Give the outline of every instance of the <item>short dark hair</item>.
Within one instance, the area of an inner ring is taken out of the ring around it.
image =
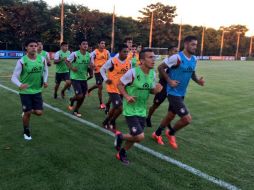
[[[125,42],[129,41],[133,39],[131,37],[127,37],[124,39],[124,43],[127,43]]]
[[[88,40],[86,39],[83,39],[79,40],[79,45],[83,44],[81,43],[83,42],[87,42],[88,44]]]
[[[61,46],[68,45],[68,43],[67,42],[63,42],[59,45]]]
[[[149,48],[145,49],[143,49],[139,54],[139,58],[142,59],[146,58],[145,57],[145,53],[148,52],[153,52],[153,50]]]
[[[190,42],[194,40],[197,41],[197,38],[195,36],[189,35],[190,36],[186,36],[184,39],[184,44],[186,42]]]
[[[173,48],[177,48],[177,45],[175,44],[170,44],[172,45],[168,46],[168,51],[172,50]]]
[[[43,41],[41,40],[37,40],[37,43],[42,43],[43,45]]]
[[[132,46],[133,49],[133,47],[137,47],[136,43],[135,45],[134,43]]]
[[[102,41],[106,43],[106,40],[104,39],[99,39],[98,43],[99,45]]]
[[[30,43],[38,43],[38,41],[34,39],[27,39],[24,44],[26,48]]]
[[[127,50],[128,46],[125,44],[121,44],[120,46],[119,44],[118,51],[119,52],[126,48]]]

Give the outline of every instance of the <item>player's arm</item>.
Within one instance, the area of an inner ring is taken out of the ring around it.
[[[110,60],[111,58],[110,53],[107,49],[108,58],[107,56],[108,59],[106,60]]]
[[[156,74],[154,71],[154,80],[153,87],[150,91],[151,94],[156,94],[160,92],[161,92],[161,91],[163,88],[163,86],[159,83],[154,82],[156,81]]]
[[[113,67],[113,64],[111,60],[109,60],[101,67],[100,72],[101,76],[102,76],[104,81],[108,84],[110,84],[113,82],[109,79],[108,79],[106,74],[107,70],[108,70]]]
[[[164,61],[159,65],[158,69],[159,73],[168,84],[172,87],[176,87],[179,83],[180,82],[176,80],[172,80],[168,75],[165,70],[167,69],[171,69],[171,67],[177,65],[178,59],[178,58],[177,54],[174,55],[168,58],[164,59]]]
[[[13,81],[11,82],[20,88],[20,89],[24,89],[28,88],[28,84],[22,84],[19,79],[20,75],[22,71],[22,66],[23,68],[21,60],[18,60],[12,75],[11,81]]]
[[[88,68],[88,70],[89,76],[87,80],[91,80],[89,79],[93,78],[94,73],[93,72],[93,64],[90,56],[90,62]]]
[[[46,58],[46,62],[48,66],[51,66],[51,63],[49,53],[47,51]]]
[[[66,60],[67,61],[65,61],[68,68],[74,72],[77,72],[77,68],[76,68],[72,66],[72,62],[74,61],[75,57],[75,52],[72,52]]]
[[[55,53],[54,58],[54,64],[57,64],[61,62],[62,61],[60,55],[59,51]]]
[[[92,67],[90,67],[94,70],[95,69],[95,65],[94,61],[96,53],[95,55],[95,51],[93,51],[93,53],[92,51],[90,55],[91,63]]]
[[[48,86],[47,79],[48,81],[48,65],[46,60],[44,60],[44,64],[43,79],[43,84],[44,88],[47,88]]]
[[[127,85],[132,83],[134,78],[133,73],[133,69],[131,69],[125,73],[121,78],[119,84],[117,86],[120,92],[127,101],[129,103],[135,102],[135,98],[134,96],[130,96],[127,92],[125,88],[126,86]]]
[[[191,75],[192,80],[201,86],[204,86],[205,82],[204,78],[202,77],[198,78],[195,71],[193,71],[192,76]]]

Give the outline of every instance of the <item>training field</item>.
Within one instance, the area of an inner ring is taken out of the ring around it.
[[[98,128],[105,116],[104,112],[98,109],[97,90],[93,91],[91,96],[87,97],[80,111],[83,115],[82,119],[77,119],[67,114],[68,101],[60,98],[56,100],[52,98],[54,82],[54,66],[50,67],[49,87],[43,91],[44,102],[48,104],[42,117],[32,117],[31,124],[33,141],[25,142],[23,138],[23,129],[21,121],[21,108],[19,96],[0,86],[0,190],[19,190],[23,189],[30,190],[46,190],[50,189],[63,190],[73,190],[118,189],[124,190],[136,189],[140,190],[159,189],[163,190],[196,189],[250,189],[254,189],[254,62],[216,62],[199,62],[197,72],[199,76],[204,76],[206,83],[206,87],[200,87],[192,81],[185,101],[193,117],[192,124],[178,133],[177,138],[179,148],[176,152],[167,145],[159,146],[151,139],[151,134],[157,127],[160,121],[167,111],[168,104],[166,100],[152,118],[154,127],[145,129],[146,138],[140,147],[135,147],[128,152],[128,157],[131,163],[127,167],[115,159],[115,150],[113,146],[113,137]],[[17,60],[0,60],[0,84],[15,90],[18,90],[10,81],[11,74]],[[122,115],[117,122],[120,130],[126,132],[128,128]],[[174,164],[158,158],[160,156],[166,159],[174,159],[178,161]],[[154,150],[155,156],[147,151]],[[94,84],[94,78],[88,82]],[[85,119],[92,123],[84,123]],[[146,151],[141,150],[145,148],[151,148]],[[151,105],[152,99],[151,95],[149,103]],[[104,99],[108,97],[105,92]],[[163,135],[165,142],[167,138]],[[190,167],[197,169],[193,171]],[[179,165],[186,168],[180,168]]]

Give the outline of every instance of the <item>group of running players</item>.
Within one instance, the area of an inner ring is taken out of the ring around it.
[[[140,143],[144,138],[144,130],[145,126],[152,127],[151,118],[154,112],[167,97],[170,105],[167,114],[158,127],[152,134],[152,138],[160,145],[164,145],[162,137],[162,131],[166,128],[165,134],[171,147],[176,149],[177,145],[175,135],[177,131],[188,125],[191,121],[191,116],[187,108],[184,103],[184,99],[190,79],[203,86],[205,82],[203,77],[198,78],[195,72],[197,60],[194,55],[197,47],[197,39],[193,36],[187,36],[184,40],[184,47],[183,51],[178,51],[177,47],[173,46],[168,48],[168,55],[158,67],[159,75],[159,82],[156,84],[155,59],[155,55],[152,49],[142,49],[141,46],[134,45],[131,38],[126,38],[124,43],[118,46],[118,52],[114,57],[110,57],[109,51],[105,49],[105,41],[101,39],[98,43],[98,47],[93,52],[88,53],[88,40],[81,40],[79,44],[79,50],[70,52],[66,42],[61,42],[61,49],[54,54],[54,63],[56,66],[55,85],[53,98],[58,98],[58,90],[61,82],[65,81],[64,87],[62,88],[60,93],[62,98],[65,98],[66,90],[73,86],[74,96],[70,98],[70,102],[68,108],[75,116],[82,117],[80,110],[86,96],[89,96],[93,90],[98,89],[99,108],[105,110],[106,116],[101,126],[115,132],[115,141],[114,145],[117,150],[116,158],[128,166],[129,163],[126,152],[132,147],[134,143]],[[14,70],[11,81],[18,86],[23,111],[22,116],[25,140],[32,140],[30,132],[30,120],[31,114],[42,115],[43,111],[42,88],[48,87],[48,66],[51,66],[49,55],[43,48],[42,42],[30,39],[25,43],[26,51],[26,55],[19,59]],[[116,120],[122,113],[125,117],[130,132],[124,135],[117,127]],[[106,84],[106,90],[109,96],[106,104],[104,104],[102,92],[104,81]],[[147,116],[147,105],[149,94],[155,94],[153,104],[149,109]],[[88,89],[87,80],[92,79],[94,75],[96,83]],[[170,124],[177,114],[181,118],[173,125]],[[121,144],[125,141],[124,145]]]

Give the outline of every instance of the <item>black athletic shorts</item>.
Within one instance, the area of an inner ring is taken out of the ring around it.
[[[121,106],[122,106],[122,99],[123,99],[122,95],[121,95],[117,93],[108,93],[109,95],[110,101],[112,102],[113,108],[117,108]]]
[[[96,73],[94,74],[95,76],[96,84],[99,85],[101,85],[102,84],[104,79],[103,78],[101,74],[100,73]]]
[[[87,92],[87,81],[85,80],[73,80],[72,78],[71,83],[72,84],[74,91],[74,93],[77,95],[83,94],[84,96]]]
[[[34,94],[20,94],[20,96],[22,107],[23,112],[27,112],[33,110],[43,110],[43,102],[41,93],[38,93]]]
[[[136,136],[142,133],[143,133],[145,127],[145,123],[146,119],[145,117],[135,116],[125,116],[127,124],[128,124],[129,129],[130,133],[132,136]]]
[[[67,73],[56,73],[55,78],[55,82],[56,84],[60,84],[62,80],[63,81],[70,80],[70,77],[69,72]]]
[[[181,117],[185,116],[189,114],[189,112],[187,108],[184,103],[184,97],[178,96],[168,95],[169,106],[168,111],[174,112],[172,113],[179,115],[177,116]]]
[[[156,94],[154,97],[153,103],[159,105],[164,102],[164,101],[167,97],[167,83],[164,79],[160,79],[159,82],[163,87],[162,91],[161,92]]]

